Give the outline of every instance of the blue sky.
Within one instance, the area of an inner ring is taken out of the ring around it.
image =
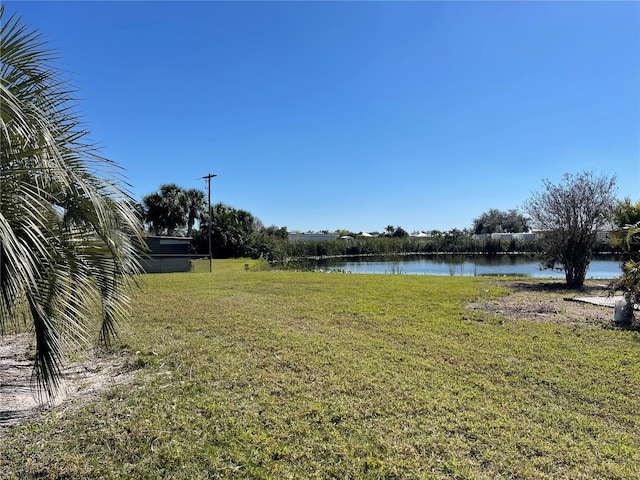
[[[382,231],[390,223],[411,231],[471,227],[473,219],[492,208],[505,210],[522,206],[545,178],[557,183],[563,174],[587,170],[618,177],[618,197],[640,199],[640,2],[10,2],[6,6],[44,34],[62,56],[59,66],[80,90],[80,109],[103,155],[122,165],[137,200],[167,182],[207,190],[202,176],[215,172],[211,200],[250,211],[267,225],[287,226],[290,231],[322,230]]]

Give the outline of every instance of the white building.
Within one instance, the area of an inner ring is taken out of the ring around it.
[[[338,239],[340,237],[336,234],[309,233],[289,233],[288,237],[290,242],[303,241],[310,241],[314,242],[329,241]]]

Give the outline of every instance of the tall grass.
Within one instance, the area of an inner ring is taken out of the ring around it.
[[[216,260],[210,275],[207,261],[196,265],[193,273],[146,276],[144,291],[136,297],[135,314],[118,347],[129,354],[138,370],[133,386],[117,387],[78,408],[48,415],[32,423],[11,428],[0,435],[0,478],[320,478],[547,479],[640,478],[640,337],[637,333],[516,321],[465,310],[466,303],[484,296],[498,302],[505,290],[483,278],[329,274],[268,270],[261,262]]]

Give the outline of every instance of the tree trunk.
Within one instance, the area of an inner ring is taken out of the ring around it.
[[[583,285],[586,277],[586,273],[589,265],[589,260],[581,262],[576,262],[569,265],[565,265],[565,275],[567,287],[572,288],[581,288]]]

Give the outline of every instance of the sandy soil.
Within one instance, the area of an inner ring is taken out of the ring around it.
[[[19,334],[0,337],[0,429],[24,420],[36,415],[67,404],[70,399],[86,400],[100,391],[111,386],[130,381],[132,377],[131,369],[127,365],[127,357],[123,354],[108,354],[94,355],[82,362],[69,365],[62,373],[60,387],[55,397],[47,400],[39,396],[31,380],[33,365],[28,356],[32,346],[31,336],[27,334]]]

